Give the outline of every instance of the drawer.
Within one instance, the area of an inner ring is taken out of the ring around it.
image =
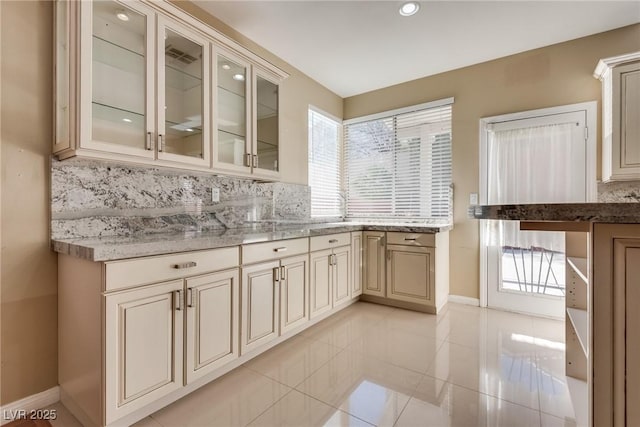
[[[351,244],[351,233],[347,232],[348,233],[330,234],[331,235],[315,236],[310,238],[310,251],[315,251],[327,249]]]
[[[421,246],[435,247],[435,234],[419,233],[387,232],[387,244],[396,245]]]
[[[205,251],[189,252],[153,257],[140,258],[122,261],[105,262],[106,291],[176,279],[239,266],[239,247],[235,247],[215,249]]]
[[[250,264],[258,262],[284,258],[289,256],[309,253],[309,245],[308,238],[281,240],[269,242],[244,245],[242,247],[242,265]]]

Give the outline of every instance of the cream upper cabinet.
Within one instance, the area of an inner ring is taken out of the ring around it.
[[[351,235],[352,267],[352,297],[359,296],[362,292],[362,244],[363,232],[352,232]]]
[[[640,52],[635,52],[630,54],[604,59],[599,62],[593,75],[602,81],[602,87],[603,109],[602,113],[603,131],[602,178],[604,182],[613,181],[636,180],[640,179]]]
[[[279,176],[279,85],[286,73],[187,14],[169,2],[109,0],[70,2],[58,0],[55,10],[55,83],[55,135],[53,151],[61,159],[80,156],[135,162],[254,177],[267,180],[277,180]]]
[[[385,232],[369,231],[363,232],[363,294],[382,297],[385,297],[385,284],[386,280],[385,273]]]

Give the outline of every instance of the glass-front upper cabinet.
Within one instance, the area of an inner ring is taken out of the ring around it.
[[[268,76],[260,71],[256,71],[254,83],[254,124],[255,134],[253,147],[256,158],[253,165],[255,173],[269,177],[277,177],[279,170],[279,86],[276,78]]]
[[[209,42],[198,34],[180,25],[159,16],[158,23],[159,38],[158,43],[158,125],[157,150],[159,159],[205,166],[210,166],[209,114],[209,55],[210,49]]]
[[[153,10],[140,3],[109,1],[81,2],[81,8],[83,40],[92,41],[82,46],[82,72],[81,147],[153,158],[151,140],[155,118],[153,98],[149,95],[153,93],[153,63],[154,55],[151,36],[155,18]]]
[[[215,136],[214,167],[220,169],[236,170],[245,173],[250,173],[252,154],[249,127],[248,113],[251,109],[249,85],[250,80],[249,65],[234,55],[226,51],[218,50],[214,64],[216,87],[214,92],[215,106],[214,117],[217,132]]]

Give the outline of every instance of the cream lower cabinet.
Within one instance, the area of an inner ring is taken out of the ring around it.
[[[310,247],[312,251],[310,255],[310,316],[313,318],[330,311],[334,308],[350,302],[352,298],[352,267],[351,233],[341,233],[333,235],[312,237],[310,241]]]
[[[309,320],[308,307],[309,284],[308,279],[308,239],[304,238],[247,245],[242,246],[243,261],[246,265],[242,267],[242,311],[241,354],[249,353],[268,344],[284,334],[303,325]],[[291,255],[285,258],[283,254]]]
[[[363,273],[362,269],[363,265],[362,260],[362,248],[363,232],[353,232],[351,233],[352,275],[352,283],[351,294],[352,298],[359,296],[362,292],[362,277]]]
[[[593,310],[591,320],[593,345],[590,345],[590,370],[593,374],[592,394],[590,404],[592,411],[592,423],[593,427],[610,426],[640,426],[640,350],[640,337],[637,332],[640,325],[640,312],[637,307],[640,300],[640,225],[612,224],[593,224],[593,282],[590,287],[589,300]]]
[[[387,298],[427,305],[434,305],[435,261],[435,248],[427,247],[416,247],[396,245],[387,245]]]
[[[385,297],[386,282],[385,267],[385,232],[369,231],[363,232],[363,262],[364,266],[363,271],[363,294],[381,297]]]

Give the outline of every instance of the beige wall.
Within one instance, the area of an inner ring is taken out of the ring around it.
[[[343,99],[338,96],[279,58],[190,2],[184,1],[172,1],[179,7],[230,37],[268,61],[288,72],[290,76],[281,84],[279,93],[280,111],[280,151],[287,157],[281,157],[281,176],[283,182],[307,184],[308,174],[307,131],[307,114],[309,103],[337,117],[343,117]]]
[[[640,24],[531,51],[401,84],[344,99],[344,119],[453,96],[456,100],[453,109],[453,180],[455,187],[454,210],[455,229],[450,233],[451,294],[479,298],[479,230],[477,221],[467,219],[469,193],[478,192],[479,160],[479,118],[509,113],[596,100],[601,101],[601,85],[592,75],[599,58],[640,50]]]
[[[0,132],[1,182],[1,232],[2,238],[0,278],[1,294],[1,377],[0,402],[4,404],[29,395],[57,386],[57,257],[49,249],[49,159],[52,129],[51,90],[52,48],[52,2],[1,1],[1,68],[0,111],[2,127]]]

